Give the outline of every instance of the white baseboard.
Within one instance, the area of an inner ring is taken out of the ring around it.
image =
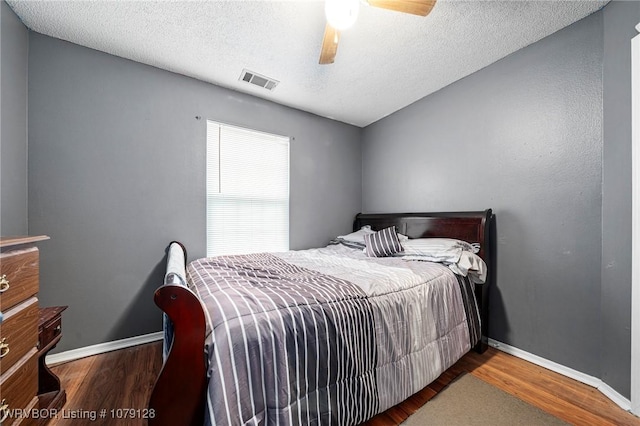
[[[560,374],[588,385],[594,387],[619,406],[626,411],[631,411],[631,403],[630,401],[600,379],[562,365],[506,344],[489,338],[488,344],[493,347],[504,352]]]
[[[54,354],[48,355],[46,358],[46,363],[50,365],[67,362],[86,357],[126,348],[161,340],[164,337],[162,332],[154,333],[108,342],[92,345]]]

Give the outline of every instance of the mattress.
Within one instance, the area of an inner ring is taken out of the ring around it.
[[[210,425],[357,425],[405,399],[425,387],[473,347],[480,337],[479,318],[471,283],[441,264],[392,258],[368,258],[359,250],[340,245],[333,245],[325,248],[277,253],[265,253],[199,259],[189,264],[187,271],[188,284],[206,306],[208,332],[206,352],[209,378],[206,421]]]

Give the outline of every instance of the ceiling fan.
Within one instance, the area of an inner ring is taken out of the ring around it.
[[[326,0],[325,7],[325,12],[327,18],[319,64],[332,64],[335,59],[340,35],[340,31],[347,29],[354,23],[357,17],[360,2],[366,3],[371,6],[406,13],[422,16],[427,16],[434,7],[436,0]]]

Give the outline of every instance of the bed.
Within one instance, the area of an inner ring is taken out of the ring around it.
[[[415,242],[425,238],[447,238],[471,242],[486,268],[481,284],[453,273],[457,265],[409,260],[398,255],[370,258],[357,246],[338,241],[320,249],[200,259],[187,264],[186,248],[176,241],[168,246],[166,282],[156,291],[154,299],[165,315],[164,364],[152,392],[149,404],[152,425],[255,424],[320,424],[357,425],[405,399],[426,386],[471,349],[483,353],[487,344],[488,316],[488,293],[494,278],[493,214],[490,209],[478,212],[357,214],[353,225],[354,235],[368,225],[372,232],[386,230]]]

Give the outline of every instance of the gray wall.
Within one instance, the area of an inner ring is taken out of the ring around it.
[[[41,303],[71,305],[64,318],[65,335],[58,349],[64,350],[156,331],[161,329],[160,312],[151,301],[154,289],[161,284],[165,247],[174,238],[186,243],[190,259],[205,256],[205,150],[206,118],[294,137],[291,145],[290,230],[292,250],[326,244],[330,238],[350,230],[353,217],[361,208],[360,129],[259,99],[31,32],[29,58],[29,222],[31,233],[46,233],[52,238],[42,250]]]
[[[28,47],[28,30],[4,1],[0,0],[0,91],[1,95],[0,120],[0,235],[26,235],[28,230],[27,223],[27,81]]]
[[[603,151],[602,268],[601,310],[602,314],[602,380],[627,397],[630,395],[631,329],[631,189],[631,56],[630,41],[637,33],[634,27],[640,20],[640,2],[610,2],[603,10],[604,28],[603,89],[604,97],[603,136],[604,142]]]
[[[363,207],[365,212],[471,210],[493,208],[497,218],[497,287],[491,289],[490,337],[594,376],[600,377],[601,317],[601,215],[603,14],[598,12],[449,86],[366,128],[363,134]]]

